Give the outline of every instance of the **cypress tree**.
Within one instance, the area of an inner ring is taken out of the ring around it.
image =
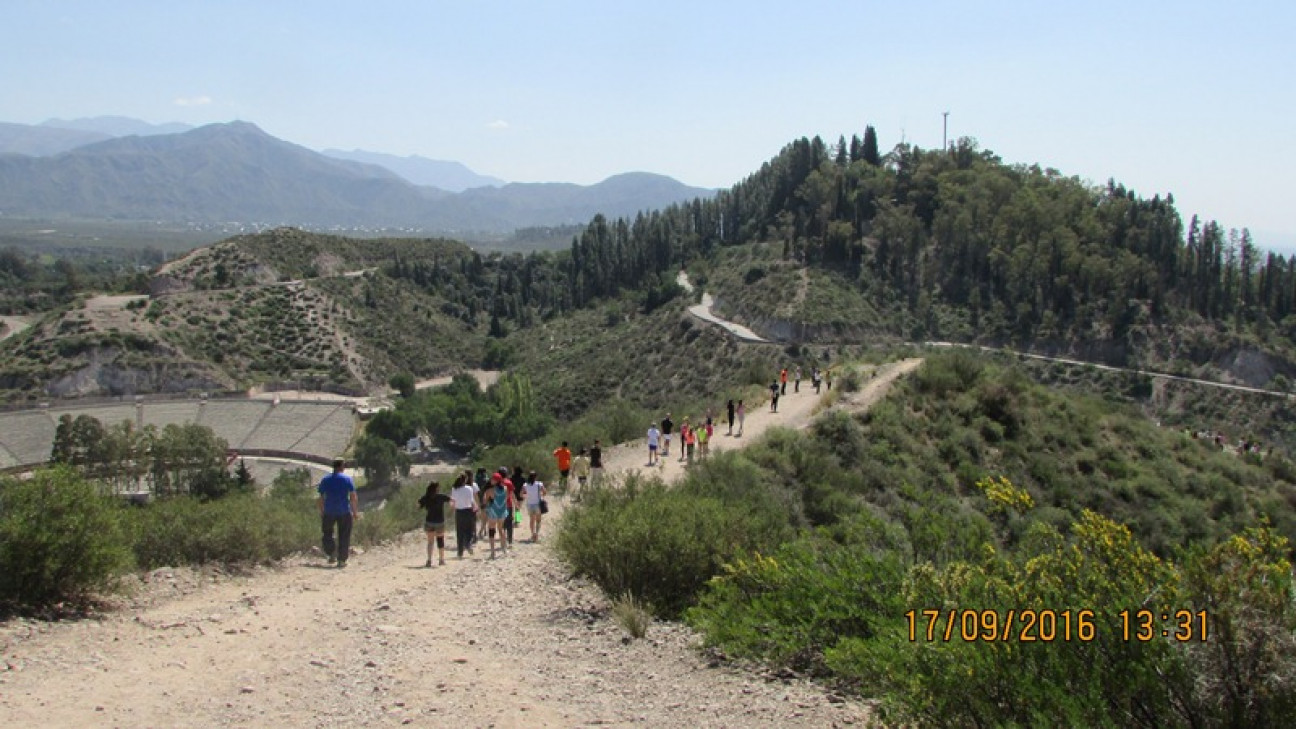
[[[863,144],[862,157],[867,163],[876,166],[880,165],[881,161],[876,131],[872,125],[866,126]]]

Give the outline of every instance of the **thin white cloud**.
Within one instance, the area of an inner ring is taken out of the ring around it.
[[[204,96],[184,97],[179,97],[174,100],[174,105],[182,107],[193,107],[210,105],[213,101],[211,97],[203,95]]]
[[[508,122],[504,120],[495,120],[497,121],[490,122],[487,126],[489,129],[500,130],[506,129],[510,126]]]

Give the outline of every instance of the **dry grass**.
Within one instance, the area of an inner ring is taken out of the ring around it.
[[[612,614],[617,623],[634,639],[641,639],[645,637],[648,628],[651,624],[653,619],[651,613],[644,604],[630,594],[624,594],[615,600],[612,605]]]

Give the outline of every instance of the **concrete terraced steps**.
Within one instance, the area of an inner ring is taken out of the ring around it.
[[[92,416],[108,427],[128,420],[138,427],[152,425],[160,429],[172,424],[179,425],[195,423],[209,427],[233,449],[248,448],[285,451],[331,458],[341,454],[349,444],[355,428],[356,417],[350,402],[315,402],[236,400],[176,400],[73,407],[60,407],[0,413],[0,468],[36,465],[47,461],[51,452],[58,420],[65,414],[74,418],[83,414]]]

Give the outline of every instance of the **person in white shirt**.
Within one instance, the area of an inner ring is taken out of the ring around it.
[[[658,429],[656,423],[651,423],[647,433],[648,457],[648,466],[656,465],[658,461],[658,449],[660,441],[661,433]]]
[[[538,542],[542,518],[542,504],[547,491],[544,484],[536,478],[536,473],[531,471],[524,485],[524,494],[526,509],[529,516],[529,522],[532,534],[531,542]]]
[[[456,480],[451,493],[451,500],[455,508],[456,542],[458,558],[462,560],[465,550],[472,554],[472,548],[478,505],[472,481],[461,474]]]

